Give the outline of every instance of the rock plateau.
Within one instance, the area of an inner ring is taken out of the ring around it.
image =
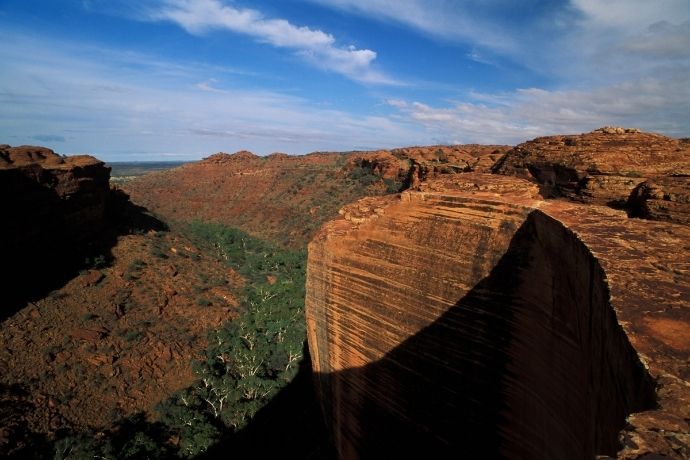
[[[243,150],[234,154],[218,153],[198,162],[171,170],[148,175],[129,182],[124,186],[135,202],[142,204],[170,223],[188,222],[197,219],[221,223],[239,228],[253,235],[295,248],[304,247],[324,222],[337,216],[338,210],[343,206],[365,196],[379,195],[406,188],[428,178],[465,171],[488,171],[509,147],[466,145],[468,146],[446,146],[416,147],[370,152],[325,153],[320,152],[299,156],[292,156],[276,153],[263,158]]]

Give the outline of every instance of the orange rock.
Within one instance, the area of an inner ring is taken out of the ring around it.
[[[253,235],[274,241],[288,247],[301,248],[309,241],[324,221],[333,217],[342,206],[362,196],[392,193],[409,184],[414,185],[427,178],[467,171],[486,171],[510,147],[463,145],[448,146],[416,147],[368,152],[330,153],[320,152],[300,156],[272,155],[261,157],[245,152],[240,152],[232,155],[221,153],[209,157],[200,162],[189,164],[174,170],[146,175],[124,185],[134,200],[162,217],[180,221],[199,219],[217,222],[241,229]]]
[[[3,292],[3,309],[7,311],[26,302],[27,293],[36,293],[61,271],[61,265],[74,261],[89,244],[102,237],[103,230],[107,227],[106,211],[110,194],[109,177],[110,169],[97,159],[89,156],[64,157],[46,148],[30,146],[12,147],[0,144],[0,196],[5,197],[0,218],[4,224],[0,226],[0,239],[3,243],[1,277],[4,285],[13,287]]]
[[[309,348],[321,402],[341,458],[590,458],[598,454],[628,459],[646,453],[684,455],[690,452],[690,439],[675,430],[690,418],[690,354],[686,338],[690,322],[690,250],[690,228],[680,225],[635,219],[610,208],[541,198],[537,185],[515,177],[467,174],[427,182],[398,196],[365,199],[344,208],[341,217],[326,224],[309,245],[306,309]],[[639,136],[636,132],[612,136]],[[633,440],[620,446],[618,439]]]
[[[80,328],[72,330],[71,334],[72,337],[83,340],[89,342],[97,342],[99,341],[108,334],[108,331],[103,329],[93,329]]]
[[[690,225],[690,175],[682,176],[661,177],[643,182],[631,194],[628,204],[632,216],[656,220],[663,220]]]
[[[545,196],[563,196],[576,201],[628,209],[632,214],[645,218],[686,223],[690,220],[690,202],[688,189],[690,173],[690,139],[675,139],[656,134],[640,132],[636,129],[605,127],[586,134],[540,137],[517,146],[506,154],[493,168],[494,172],[531,179],[539,183]],[[673,197],[659,202],[659,194]]]
[[[234,296],[227,288],[219,287],[213,287],[208,291],[213,295],[224,300],[226,304],[230,305],[234,307],[238,306],[239,304],[238,300]]]

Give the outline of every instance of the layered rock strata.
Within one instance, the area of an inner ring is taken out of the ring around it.
[[[584,203],[606,205],[628,210],[634,215],[647,218],[687,223],[690,212],[690,139],[676,139],[632,129],[606,127],[587,134],[540,137],[517,146],[506,154],[493,168],[493,172],[532,179],[541,185],[545,196],[557,197],[562,196]]]
[[[467,173],[422,184],[419,190],[386,197],[365,199],[343,209],[340,218],[326,224],[309,245],[306,310],[309,346],[322,404],[340,458],[527,458],[580,459],[603,455],[640,459],[649,453],[682,459],[690,453],[687,421],[690,417],[690,230],[685,226],[627,218],[626,213],[603,207],[542,199],[535,184],[517,178]]]

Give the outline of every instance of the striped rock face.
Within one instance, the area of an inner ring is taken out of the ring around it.
[[[628,218],[624,212],[598,206],[542,199],[536,185],[510,176],[465,174],[421,184],[420,189],[393,196],[363,199],[342,209],[340,218],[326,224],[309,245],[306,310],[309,347],[322,406],[340,458],[525,458],[580,459],[603,455],[634,459],[651,452],[677,458],[690,452],[687,421],[690,417],[690,304],[690,227]]]

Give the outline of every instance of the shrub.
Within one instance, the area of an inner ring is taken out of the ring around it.
[[[189,410],[190,402],[196,401],[194,409],[232,429],[240,429],[282,388],[293,379],[297,372],[306,335],[303,316],[306,255],[304,251],[283,250],[234,229],[215,224],[195,222],[188,227],[191,238],[200,245],[213,248],[219,257],[248,279],[243,293],[241,307],[243,315],[223,325],[211,334],[205,360],[195,365],[195,371],[200,379],[187,395],[185,408]],[[278,281],[271,285],[267,280],[267,275],[273,275]],[[200,298],[197,302],[200,306],[204,300]]]
[[[204,298],[198,298],[196,302],[197,305],[200,306],[211,306],[212,304],[212,302]]]

